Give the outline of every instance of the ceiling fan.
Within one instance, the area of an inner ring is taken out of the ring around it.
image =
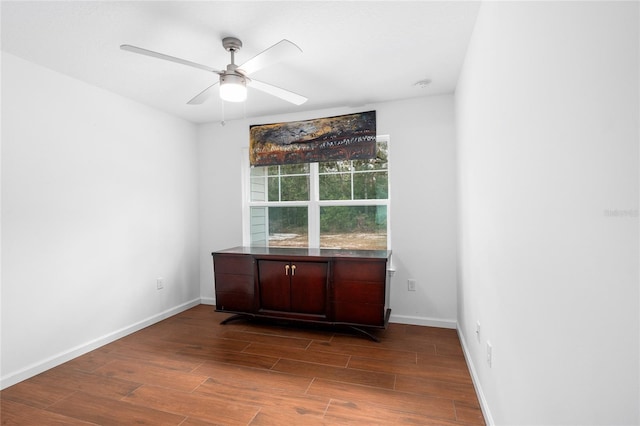
[[[210,97],[212,88],[220,84],[220,96],[223,100],[233,102],[241,102],[247,99],[247,86],[277,97],[299,106],[308,100],[305,97],[290,91],[247,77],[252,73],[267,66],[281,61],[290,56],[302,53],[301,49],[293,43],[284,39],[240,65],[235,65],[235,53],[242,48],[242,41],[234,37],[224,37],[221,44],[231,54],[231,61],[222,72],[208,66],[131,45],[124,44],[119,47],[124,50],[189,66],[220,75],[219,80],[205,89],[186,103],[193,105],[202,103]]]

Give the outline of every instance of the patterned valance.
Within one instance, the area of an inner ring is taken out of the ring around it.
[[[250,126],[250,165],[255,166],[262,166],[340,160],[363,159],[376,158],[376,111],[369,111],[360,113],[293,122],[257,125]]]

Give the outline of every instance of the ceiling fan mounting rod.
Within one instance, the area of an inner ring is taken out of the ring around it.
[[[235,65],[235,52],[239,51],[242,47],[242,41],[235,37],[225,37],[222,41],[223,46],[231,55],[231,64]]]

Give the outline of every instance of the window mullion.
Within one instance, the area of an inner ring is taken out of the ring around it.
[[[309,177],[310,181],[310,189],[308,211],[308,243],[310,248],[318,248],[320,245],[320,225],[319,196],[319,167],[318,163],[310,163],[310,173]]]
[[[282,177],[281,171],[281,167],[279,164],[278,169],[278,201],[282,201],[282,181],[281,183]]]
[[[351,159],[350,162],[350,185],[351,195],[350,199],[353,200],[354,200],[354,170],[355,168]]]

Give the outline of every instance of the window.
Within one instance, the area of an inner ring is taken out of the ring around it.
[[[307,247],[386,250],[390,245],[389,218],[389,198],[388,137],[378,137],[376,158],[368,160],[354,160],[275,166],[249,167],[248,155],[243,155],[244,163],[243,174],[245,178],[244,193],[244,244],[255,246],[286,247]]]

